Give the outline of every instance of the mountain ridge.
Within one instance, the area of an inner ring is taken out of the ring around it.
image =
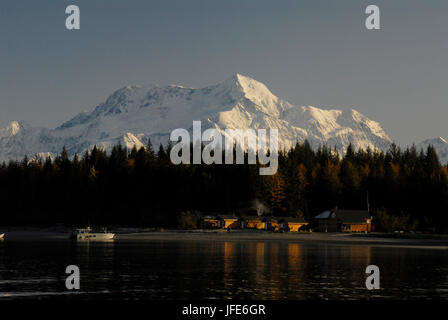
[[[180,127],[192,131],[192,120],[201,120],[203,130],[214,127],[223,133],[225,129],[261,129],[278,128],[280,148],[288,149],[298,142],[308,140],[314,149],[324,144],[336,148],[340,154],[344,153],[347,146],[351,143],[355,148],[387,150],[392,141],[379,123],[365,116],[356,110],[323,109],[311,106],[296,106],[276,96],[261,82],[240,74],[236,74],[220,83],[202,88],[191,88],[175,85],[146,87],[140,86],[126,86],[115,91],[102,103],[96,106],[92,111],[82,112],[54,129],[35,128],[23,122],[12,121],[6,128],[0,129],[0,161],[19,159],[26,155],[31,158],[36,154],[43,156],[57,155],[64,145],[70,156],[83,153],[95,145],[108,151],[114,144],[121,143],[128,148],[144,146],[150,138],[154,145],[167,143],[172,130]]]

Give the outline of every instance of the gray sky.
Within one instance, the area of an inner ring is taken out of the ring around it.
[[[278,96],[298,105],[312,105],[320,107],[355,108],[369,117],[380,122],[393,139],[402,145],[438,136],[448,137],[448,19],[448,2],[444,0],[368,0],[325,1],[321,0],[162,0],[158,1],[116,0],[38,0],[0,0],[0,126],[14,120],[24,120],[35,126],[55,127],[82,111],[92,109],[116,89],[129,84],[154,85],[176,84],[199,87],[220,82],[237,72],[250,76],[264,83]],[[369,31],[364,28],[365,9],[368,4],[377,4],[381,10],[381,31]],[[79,5],[81,12],[81,31],[65,30],[65,7],[70,4]]]

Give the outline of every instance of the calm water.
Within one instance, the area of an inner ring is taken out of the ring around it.
[[[148,242],[132,242],[126,241],[81,243],[63,242],[0,242],[0,299],[44,298],[63,297],[82,299],[249,299],[346,299],[397,298],[415,299],[448,298],[448,256],[446,250],[300,243],[269,242],[211,242],[199,241],[177,242],[172,241]],[[74,293],[65,289],[65,267],[71,264],[79,265],[81,273],[81,290]],[[365,266],[376,263],[381,269],[381,290],[373,292],[365,289]]]

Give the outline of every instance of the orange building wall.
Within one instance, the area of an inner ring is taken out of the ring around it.
[[[218,228],[218,224],[219,224],[218,220],[214,219],[204,219],[204,224],[205,222],[206,227],[211,228]]]
[[[371,230],[370,224],[350,224],[350,227],[349,231],[352,232],[370,232]]]
[[[308,225],[308,223],[288,223],[288,225],[291,233],[292,232],[298,232],[301,227],[305,225]]]
[[[280,227],[280,224],[277,222],[271,222],[270,225],[271,225],[271,229],[275,231],[278,231]]]
[[[240,227],[240,222],[239,224],[238,219],[224,219],[224,228],[236,229]]]
[[[248,220],[246,223],[246,228],[251,229],[258,229],[260,230],[265,229],[265,222],[262,222],[258,220]]]

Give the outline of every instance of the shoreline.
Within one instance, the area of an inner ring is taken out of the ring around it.
[[[448,239],[410,239],[386,237],[380,237],[380,235],[373,237],[360,234],[336,233],[282,233],[239,231],[233,230],[229,232],[179,231],[148,232],[118,235],[117,240],[168,241],[256,241],[272,241],[291,242],[306,243],[329,244],[371,245],[398,246],[425,247],[436,247],[440,249],[448,249]]]
[[[373,246],[397,246],[404,247],[448,249],[448,238],[443,235],[438,236],[434,235],[420,235],[412,237],[406,237],[401,235],[389,234],[361,234],[339,233],[276,233],[263,231],[247,230],[233,230],[229,232],[221,230],[166,230],[164,231],[116,232],[115,241],[216,241],[220,242],[235,241],[274,241],[304,243],[329,244],[366,245]],[[0,229],[0,233],[6,232],[5,238],[0,243],[27,241],[70,241],[70,232],[65,230],[21,229],[17,229],[8,231]]]

